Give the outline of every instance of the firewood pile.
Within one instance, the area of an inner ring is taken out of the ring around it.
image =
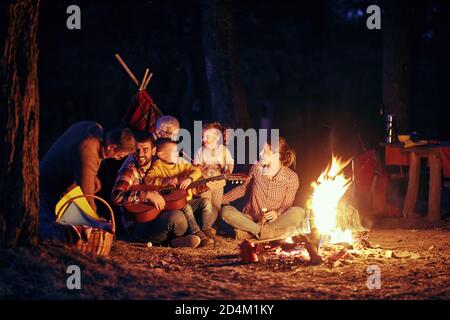
[[[386,249],[382,248],[378,245],[371,245],[368,240],[369,232],[365,231],[354,234],[354,243],[323,244],[320,246],[319,253],[323,260],[321,265],[331,268],[336,268],[362,261],[369,261],[375,263],[382,263],[387,259],[416,259],[425,258],[432,253],[433,247],[429,248],[428,252],[421,254],[400,249]],[[274,262],[279,266],[291,269],[296,266],[301,265],[311,265],[310,256],[303,237],[293,237],[285,241],[276,241],[265,243],[261,243],[257,245],[257,253],[260,261],[268,263]]]

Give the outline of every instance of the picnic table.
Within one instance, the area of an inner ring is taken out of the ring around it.
[[[412,216],[417,199],[419,189],[421,164],[421,159],[426,158],[430,169],[429,182],[428,207],[428,211],[427,215],[429,220],[433,221],[437,221],[441,219],[441,200],[442,174],[446,177],[450,177],[450,142],[442,142],[435,144],[430,144],[405,148],[402,143],[385,144],[385,165],[402,165],[409,166],[408,180],[408,184],[402,212],[404,217]]]

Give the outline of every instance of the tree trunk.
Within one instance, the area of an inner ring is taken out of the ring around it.
[[[389,1],[382,2],[383,15],[382,16],[382,25],[384,45],[383,58],[383,103],[385,110],[395,116],[395,122],[397,133],[405,133],[410,131],[410,116],[409,112],[411,105],[412,63],[411,55],[412,33],[412,17],[413,7],[409,2],[403,1]]]
[[[0,117],[0,191],[0,246],[35,245],[37,241],[39,201],[38,131],[39,125],[39,100],[37,67],[38,63],[38,54],[37,37],[39,0],[18,0],[9,2],[9,20],[8,29],[4,43],[0,71],[2,83]]]
[[[243,85],[241,81],[240,74],[239,60],[235,48],[234,34],[230,0],[204,0],[201,2],[202,18],[203,46],[205,61],[206,73],[208,81],[211,104],[212,115],[215,119],[224,123],[235,127],[246,128],[249,126],[249,117],[246,105],[246,100]]]

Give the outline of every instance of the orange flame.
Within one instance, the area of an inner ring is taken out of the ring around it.
[[[321,235],[329,236],[329,243],[347,242],[352,243],[352,235],[350,230],[341,230],[337,225],[336,215],[339,202],[351,185],[351,179],[345,177],[342,171],[351,161],[343,162],[338,158],[333,155],[331,166],[329,166],[322,172],[317,181],[312,183],[312,186],[314,190],[311,199],[311,207],[314,213],[315,223],[318,230]]]

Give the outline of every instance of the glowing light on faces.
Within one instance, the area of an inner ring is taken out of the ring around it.
[[[148,164],[151,161],[152,157],[152,146],[150,142],[136,142],[136,150],[134,155],[135,159],[139,166],[144,166]]]
[[[217,148],[222,139],[222,135],[221,131],[215,128],[209,128],[203,132],[203,138],[202,136],[203,144],[207,147],[213,149]]]

